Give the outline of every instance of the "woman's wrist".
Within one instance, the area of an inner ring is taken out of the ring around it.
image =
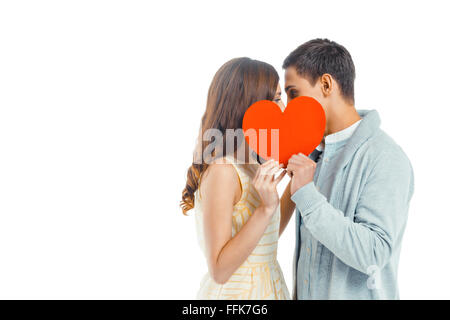
[[[260,205],[258,208],[263,215],[269,217],[271,217],[274,213],[276,209],[276,207],[266,206],[264,205]]]

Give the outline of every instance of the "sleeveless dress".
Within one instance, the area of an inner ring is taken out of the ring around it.
[[[219,284],[214,281],[208,273],[203,277],[196,299],[239,299],[243,300],[266,299],[286,300],[290,299],[289,293],[277,259],[277,249],[279,233],[280,215],[280,209],[278,206],[277,210],[259,242],[252,253],[246,260],[233,274],[225,284]],[[256,190],[251,183],[259,164],[234,164],[232,160],[227,162],[233,165],[236,170],[239,177],[242,189],[242,196],[238,203],[234,206],[234,210],[232,216],[232,237],[234,237],[248,220],[260,203],[260,199]],[[198,189],[195,195],[195,209],[196,226],[199,244],[203,252],[205,252],[204,245],[203,222],[202,205]]]

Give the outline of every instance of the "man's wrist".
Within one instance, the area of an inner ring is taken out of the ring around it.
[[[295,203],[297,208],[304,214],[310,212],[316,206],[326,198],[318,191],[313,181],[312,181],[298,189],[291,197],[291,200]]]
[[[307,182],[298,187],[294,185],[295,190],[293,193],[291,189],[291,192],[292,194],[291,195],[295,194],[296,192],[311,182],[314,182],[313,181]]]

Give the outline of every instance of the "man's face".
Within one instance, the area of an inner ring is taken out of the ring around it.
[[[313,98],[317,100],[322,106],[324,110],[327,120],[328,116],[327,108],[328,110],[328,104],[324,95],[319,80],[313,86],[306,77],[299,76],[295,68],[291,66],[285,70],[285,91],[287,95],[287,101],[288,103],[293,99],[300,96],[308,96]]]
[[[295,68],[291,66],[285,70],[285,89],[287,96],[287,100],[288,102],[293,99],[300,96],[307,96],[315,98],[318,102],[322,104],[324,97],[318,80],[315,85],[311,85],[308,79],[299,75],[298,74]]]

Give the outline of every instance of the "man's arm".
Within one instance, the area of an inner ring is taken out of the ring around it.
[[[292,198],[300,212],[305,226],[315,238],[332,252],[342,261],[358,271],[368,274],[371,266],[384,267],[390,258],[394,248],[399,243],[407,218],[407,210],[412,191],[412,170],[408,160],[405,155],[398,153],[394,154],[382,154],[376,160],[359,198],[353,221],[346,217],[343,212],[333,207],[322,194],[318,192],[312,180],[296,190]],[[298,173],[294,171],[294,177]]]

